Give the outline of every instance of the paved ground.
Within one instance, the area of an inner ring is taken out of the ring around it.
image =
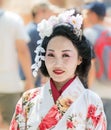
[[[96,92],[97,94],[98,92],[98,94],[102,99],[103,103],[106,116],[107,120],[107,130],[111,130],[111,84],[109,85],[99,84],[101,83],[96,82],[95,83],[92,88],[92,90]]]

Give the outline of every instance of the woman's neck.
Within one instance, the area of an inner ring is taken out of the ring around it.
[[[70,80],[74,78],[75,78],[75,76],[71,78],[61,82],[58,82],[53,80],[54,83],[56,88],[58,89],[56,90],[61,90],[62,87]]]
[[[59,90],[64,86],[66,82],[58,82],[54,81],[55,86],[57,89],[58,90]]]

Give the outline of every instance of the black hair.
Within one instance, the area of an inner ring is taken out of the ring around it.
[[[71,25],[67,24],[67,27],[66,24],[62,24],[58,26],[56,26],[53,30],[53,32],[51,36],[49,37],[45,37],[42,43],[42,46],[46,51],[47,47],[47,46],[50,40],[54,37],[59,36],[63,36],[67,38],[71,41],[72,41],[73,45],[77,48],[79,56],[83,57],[82,58],[82,63],[79,65],[78,65],[75,73],[80,79],[86,88],[87,88],[87,77],[88,73],[91,63],[91,48],[89,43],[86,38],[82,35],[81,38],[74,33],[73,28]],[[45,63],[43,60],[42,65],[40,69],[43,74],[43,75],[48,76],[49,76],[48,72],[45,65]]]

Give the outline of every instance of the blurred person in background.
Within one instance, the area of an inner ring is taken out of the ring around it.
[[[105,3],[99,2],[92,2],[90,3],[86,3],[83,8],[84,8],[84,13],[86,14],[84,14],[88,25],[88,29],[87,26],[84,30],[84,34],[91,43],[93,46],[95,43],[96,39],[97,39],[99,34],[105,29],[106,29],[106,27],[102,25],[104,25],[104,20],[106,13],[106,8],[104,4]]]
[[[56,6],[51,5],[50,3],[46,2],[37,2],[39,3],[35,3],[35,5],[33,5],[31,12],[32,20],[26,27],[26,29],[29,35],[31,40],[30,41],[28,44],[29,49],[30,51],[32,62],[33,65],[35,63],[35,59],[34,61],[36,53],[34,51],[37,45],[37,42],[40,38],[39,34],[37,30],[37,25],[41,20],[46,19],[47,19],[52,15],[57,13],[57,11],[55,11]],[[35,87],[39,87],[45,83],[48,79],[47,77],[43,76],[41,72],[39,72],[35,80]],[[22,80],[25,80],[25,78],[22,70],[21,69],[20,67],[20,75]],[[53,9],[52,6],[54,7]]]
[[[96,41],[100,36],[103,31],[108,30],[108,27],[104,25],[104,19],[106,15],[106,7],[104,3],[102,2],[90,2],[92,3],[88,3],[84,6],[85,12],[85,17],[88,24],[88,27],[85,27],[84,30],[84,34],[93,46],[93,48],[96,43]],[[107,86],[105,85],[109,86],[111,85],[110,82],[108,84],[107,79],[105,83],[105,79],[103,83],[101,79],[100,82],[98,78],[97,83],[98,85]],[[109,36],[111,33],[111,32],[109,32]]]
[[[28,35],[25,30],[22,19],[16,14],[5,10],[3,8],[3,0],[0,0],[0,129],[2,130],[6,128],[10,122],[15,106],[15,105],[19,98],[22,92],[29,89],[34,87],[33,82],[33,78],[31,70],[31,60],[29,51],[28,47],[26,43],[29,42],[30,39]],[[19,60],[22,67],[26,78],[24,87],[20,85],[20,78],[18,68],[18,62]]]
[[[107,7],[106,12],[106,16],[104,20],[104,25],[107,26],[111,31],[111,6],[109,7]]]
[[[108,36],[111,36],[111,31],[108,24],[107,25],[108,21],[105,21],[107,17],[106,16],[106,7],[104,3],[103,2],[99,2],[95,1],[97,2],[91,2],[84,5],[84,13],[86,20],[88,26],[85,26],[84,30],[84,34],[94,47],[97,43],[97,39],[101,36],[102,32],[109,30],[108,31]],[[103,76],[100,80],[97,76],[93,83],[92,88],[95,91],[101,96],[104,104],[104,107],[108,122],[108,129],[106,130],[110,130],[111,128],[111,110],[110,111],[111,105],[111,93],[110,95],[111,87],[111,80],[104,78],[105,72],[104,74],[103,72]],[[104,62],[104,66],[105,65],[110,68],[111,68],[110,64],[107,63],[107,61],[109,62],[111,58],[104,54],[103,52],[102,56],[105,57],[106,62]],[[96,74],[97,74],[97,67],[99,66],[98,61],[101,59],[96,59],[97,57],[95,52],[95,60],[96,62],[94,63]],[[110,51],[111,46],[106,46],[109,47]],[[109,53],[111,54],[111,50]],[[97,49],[100,50],[100,48]],[[91,75],[90,76],[91,78]]]
[[[92,88],[95,80],[96,78],[96,73],[95,60],[95,54],[93,46],[91,42],[89,40],[91,48],[92,52],[91,50],[91,56],[92,60],[91,61],[91,65],[88,76],[88,88]],[[91,27],[91,23],[88,21],[86,13],[87,13],[86,10],[82,10],[81,12],[82,12],[84,20],[83,21],[83,32],[84,34],[84,30],[87,28],[90,28]]]

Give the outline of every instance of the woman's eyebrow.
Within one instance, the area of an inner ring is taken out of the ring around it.
[[[66,51],[70,52],[73,50],[62,50],[62,52],[68,52]]]
[[[73,50],[69,50],[65,49],[67,50],[62,50],[62,52],[71,52]],[[54,52],[56,50],[50,49],[46,50],[49,51]]]
[[[49,49],[46,51],[50,51],[54,52],[54,50],[53,49]]]

